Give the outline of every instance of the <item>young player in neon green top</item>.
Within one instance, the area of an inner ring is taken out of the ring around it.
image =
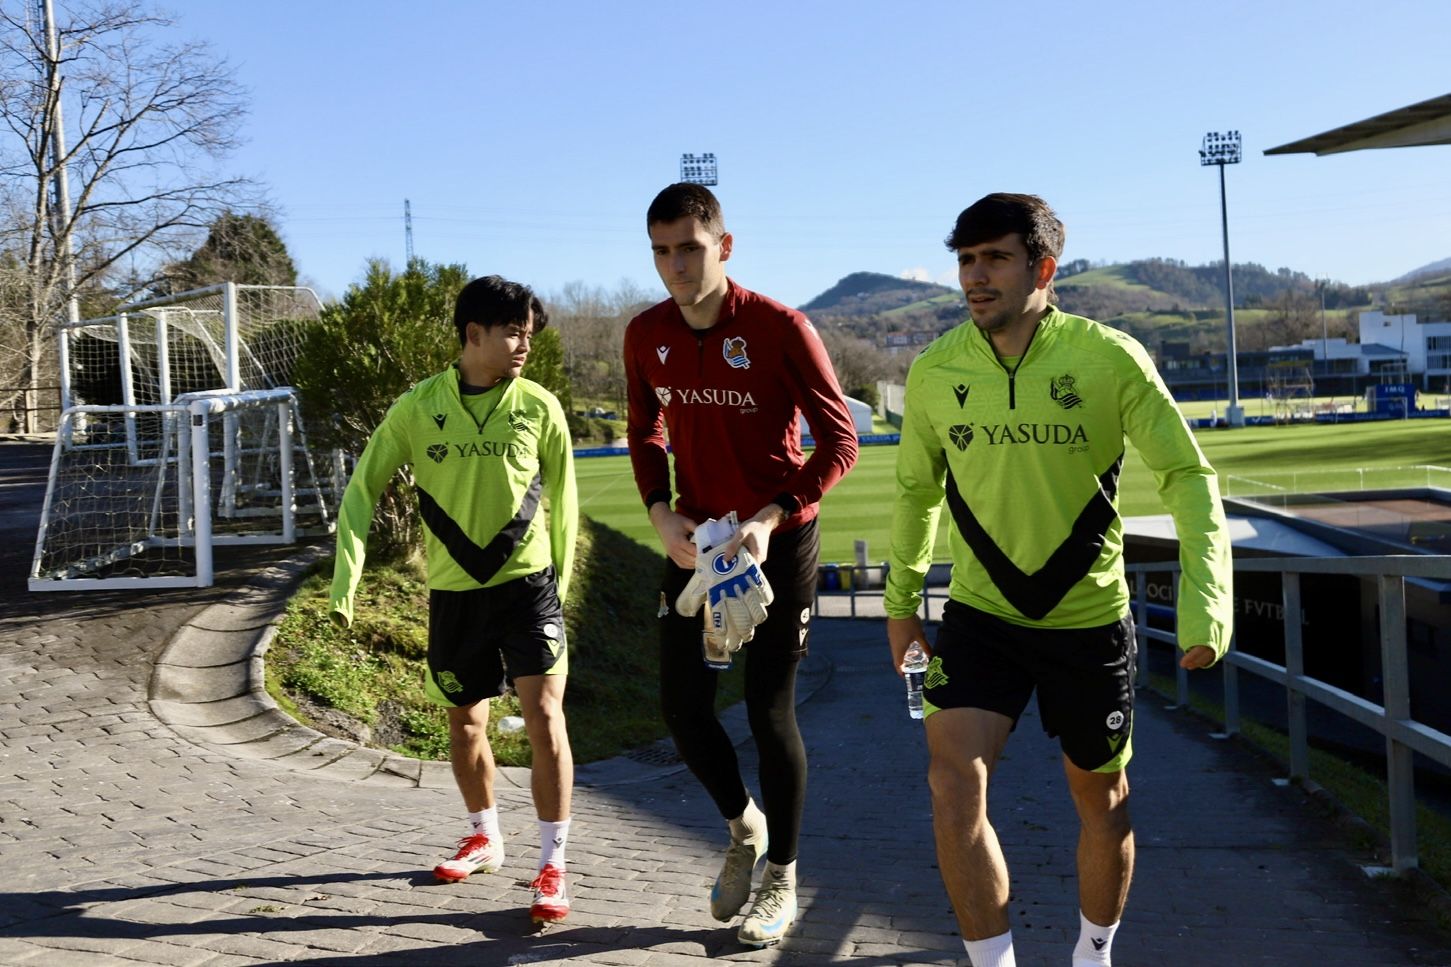
[[[1132,873],[1134,846],[1127,808],[1136,649],[1123,563],[1116,490],[1128,438],[1151,469],[1180,538],[1179,639],[1185,668],[1209,667],[1225,652],[1231,635],[1232,571],[1226,524],[1214,474],[1142,347],[1128,336],[1053,307],[1052,281],[1063,244],[1064,228],[1042,198],[997,193],[961,213],[947,246],[955,251],[972,321],[938,338],[912,365],[906,388],[886,604],[892,660],[899,669],[910,641],[927,643],[917,611],[942,505],[950,512],[951,588],[924,687],[934,821],[940,867],[973,967],[1015,967],[1007,909],[1009,874],[986,810],[989,777],[1015,723],[1035,689],[1045,729],[1060,738],[1067,781],[1081,822],[1079,860],[1080,938],[1072,956],[1074,966],[1107,965]]]
[[[374,432],[350,479],[339,514],[336,563],[330,605],[335,622],[350,625],[365,554],[365,539],[377,499],[398,467],[412,466],[425,533],[430,600],[427,693],[448,711],[452,770],[470,815],[471,829],[454,856],[434,868],[437,879],[456,882],[479,870],[495,872],[505,859],[493,788],[496,769],[486,733],[490,699],[515,686],[532,750],[532,789],[543,843],[530,914],[538,922],[562,921],[570,908],[565,882],[565,843],[569,828],[573,767],[563,708],[568,661],[562,605],[568,589],[579,522],[570,440],[562,408],[550,391],[520,376],[534,335],[548,323],[542,306],[527,287],[493,276],[472,280],[458,295],[454,320],[462,350],[457,365],[416,385],[397,401]]]

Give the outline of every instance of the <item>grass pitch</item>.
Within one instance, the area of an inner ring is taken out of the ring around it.
[[[1221,477],[1221,492],[1234,493],[1235,483],[1229,477],[1260,478],[1273,475],[1300,474],[1301,489],[1314,489],[1314,473],[1338,470],[1336,488],[1357,470],[1432,465],[1451,466],[1451,422],[1442,418],[1326,425],[1304,424],[1197,431],[1199,442]],[[895,446],[864,446],[855,468],[824,499],[821,514],[822,562],[854,561],[854,540],[867,539],[869,561],[880,561],[887,556],[895,491]],[[622,532],[658,552],[658,542],[638,496],[626,456],[577,459],[576,466],[582,512]],[[1163,513],[1152,477],[1135,451],[1127,455],[1120,485],[1120,508],[1124,517]],[[946,521],[940,527],[935,556],[947,560]],[[1395,476],[1380,476],[1375,485],[1390,485]]]

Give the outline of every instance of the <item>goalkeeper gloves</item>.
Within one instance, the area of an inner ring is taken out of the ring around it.
[[[698,527],[692,537],[697,546],[695,573],[676,600],[676,611],[683,616],[695,615],[709,602],[703,616],[703,649],[706,665],[715,668],[729,668],[731,655],[754,636],[755,626],[765,620],[774,594],[751,553],[742,547],[736,557],[728,560],[715,550],[733,536],[738,526],[737,514],[733,511],[721,520],[711,519]]]
[[[676,609],[681,616],[690,616],[698,613],[705,602],[712,577],[709,567],[710,556],[708,552],[727,541],[739,526],[736,511],[731,511],[727,516],[719,520],[712,518],[697,527],[691,538],[697,547],[694,575],[677,598]]]
[[[709,568],[712,574],[712,581],[707,593],[709,606],[708,625],[717,628],[723,628],[732,636],[746,643],[753,638],[755,627],[767,618],[767,608],[774,600],[772,589],[753,556],[745,547],[741,547],[735,558],[727,560],[721,552],[710,555]]]

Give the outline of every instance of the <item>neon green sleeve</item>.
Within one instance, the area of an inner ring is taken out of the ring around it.
[[[345,491],[338,514],[335,566],[329,601],[329,611],[334,621],[346,627],[352,623],[354,598],[361,576],[366,554],[366,541],[377,500],[397,469],[407,462],[407,451],[401,428],[403,418],[397,415],[401,404],[395,403],[371,437],[355,466]]]
[[[540,462],[549,499],[549,522],[552,559],[556,575],[556,588],[561,605],[566,599],[571,578],[579,527],[579,511],[571,442],[563,409],[555,398],[549,397],[550,419],[543,432],[540,448]]]
[[[888,617],[909,617],[920,609],[923,584],[932,559],[934,540],[945,491],[946,459],[931,423],[925,396],[919,388],[922,357],[918,358],[909,372],[906,389],[903,422],[896,462],[896,494],[884,602]]]
[[[1233,568],[1227,522],[1218,488],[1217,477],[1146,353],[1136,344],[1127,348],[1138,370],[1127,375],[1122,384],[1124,431],[1154,476],[1160,497],[1173,519],[1178,539],[1181,570],[1177,598],[1178,645],[1183,651],[1200,644],[1211,646],[1218,659],[1227,651],[1232,633],[1233,599]]]

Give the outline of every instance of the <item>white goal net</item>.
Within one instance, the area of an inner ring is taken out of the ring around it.
[[[315,461],[307,446],[303,417],[289,382],[306,325],[316,317],[320,304],[310,289],[222,285],[125,308],[114,316],[65,325],[59,340],[64,401],[29,584],[33,591],[148,584],[154,586],[205,586],[212,582],[211,551],[214,544],[291,542],[300,533],[329,530],[329,511],[343,483],[340,460]]]

